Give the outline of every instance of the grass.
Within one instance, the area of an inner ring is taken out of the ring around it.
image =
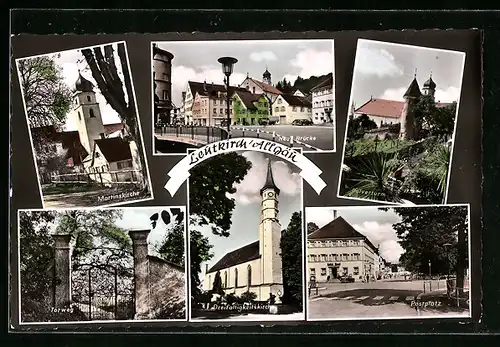
[[[53,183],[42,186],[43,195],[66,194],[72,193],[87,192],[97,190],[102,188],[95,184],[84,184],[86,183],[78,184],[54,184]]]
[[[346,148],[346,152],[350,157],[354,157],[371,153],[375,152],[382,153],[394,153],[414,144],[416,141],[402,140],[398,139],[386,140],[380,140],[376,141],[371,139],[361,139],[350,142]]]

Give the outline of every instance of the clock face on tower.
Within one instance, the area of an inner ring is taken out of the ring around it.
[[[268,192],[267,195],[267,197],[272,198],[274,197],[274,193],[272,192]]]

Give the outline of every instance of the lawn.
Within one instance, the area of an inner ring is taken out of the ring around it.
[[[64,194],[76,193],[93,191],[103,189],[96,184],[87,184],[83,183],[79,184],[56,184],[50,183],[52,184],[42,185],[42,191],[43,195]]]

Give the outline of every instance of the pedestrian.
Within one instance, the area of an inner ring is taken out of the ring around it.
[[[331,281],[330,280],[330,275],[328,275],[327,278],[327,282]]]

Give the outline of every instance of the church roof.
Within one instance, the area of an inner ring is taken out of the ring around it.
[[[282,92],[273,86],[258,80],[254,79],[250,77],[247,77],[248,79],[252,81],[256,84],[266,93],[274,94],[278,95],[283,94]]]
[[[97,145],[104,156],[108,162],[115,162],[132,159],[129,143],[120,137],[110,138],[99,139],[95,140],[95,144]]]
[[[280,192],[280,190],[275,184],[273,176],[271,164],[271,160],[269,158],[267,172],[266,181],[264,185],[261,189],[260,193],[262,194],[263,191],[268,188],[271,188],[275,190],[278,195]]]
[[[417,98],[421,96],[422,95],[417,81],[416,78],[414,78],[403,97],[412,97]]]
[[[211,273],[253,260],[260,258],[259,247],[259,240],[252,243],[230,252],[226,254],[213,266],[206,273]]]
[[[308,240],[331,239],[343,239],[360,238],[364,240],[375,252],[377,249],[369,239],[365,236],[360,233],[350,224],[346,220],[340,216],[338,217],[321,228],[315,231],[307,236]]]
[[[75,83],[75,90],[81,92],[92,92],[94,87],[92,83],[93,82],[91,82],[83,77],[79,71],[79,76],[76,82]]]
[[[359,114],[364,114],[374,116],[384,117],[389,118],[400,118],[404,106],[404,102],[400,101],[381,99],[375,99],[373,98],[355,110],[354,113]]]
[[[431,75],[428,80],[424,82],[423,87],[426,88],[434,89],[436,88],[436,84],[433,80]]]

